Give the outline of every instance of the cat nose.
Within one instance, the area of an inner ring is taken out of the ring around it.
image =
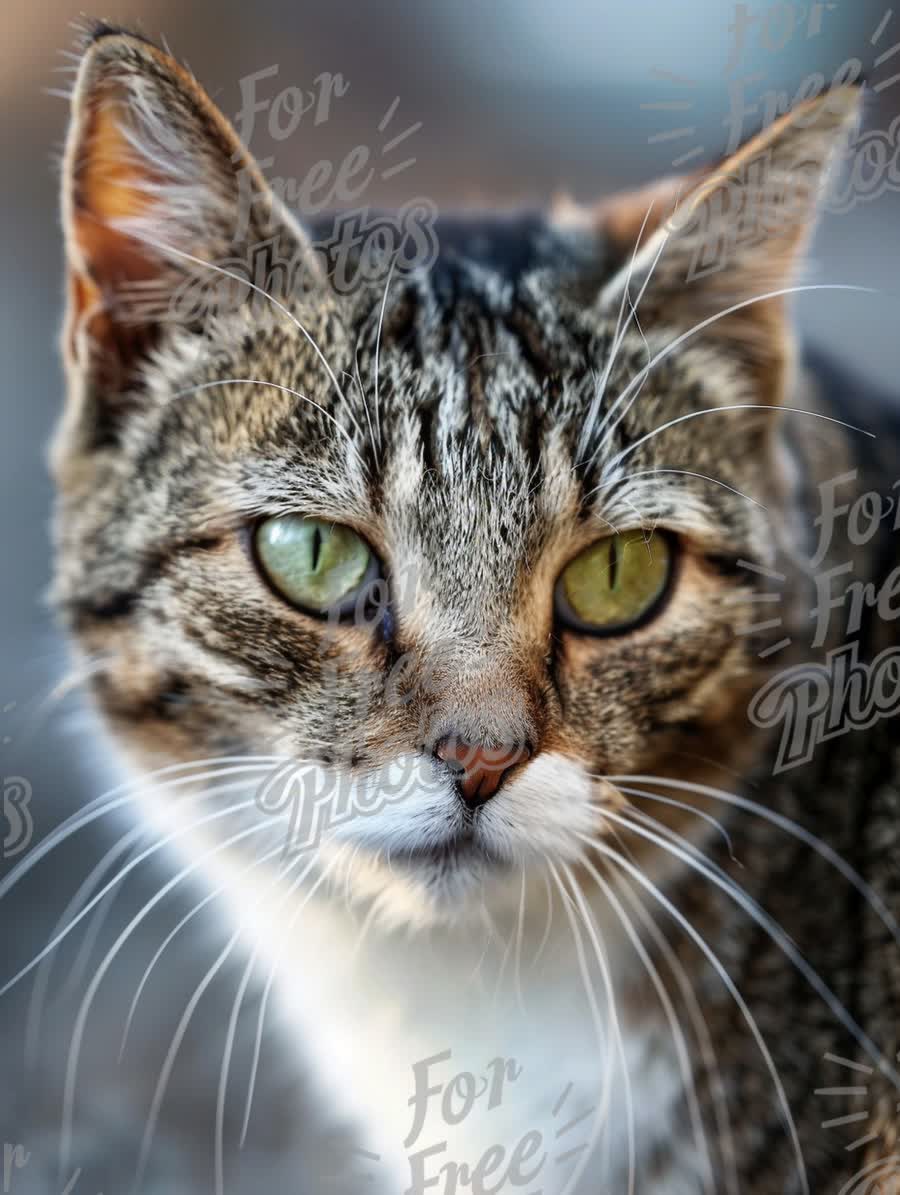
[[[434,747],[434,755],[450,767],[455,776],[460,796],[467,807],[474,810],[494,796],[509,773],[516,764],[530,758],[533,749],[527,744],[502,746],[498,748],[491,748],[478,744],[471,744],[452,734],[440,740]]]

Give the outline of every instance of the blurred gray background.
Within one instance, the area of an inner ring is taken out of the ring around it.
[[[368,145],[381,166],[360,202],[383,207],[423,195],[448,208],[531,205],[565,191],[583,201],[719,155],[730,137],[736,86],[756,108],[744,114],[745,135],[759,127],[766,91],[793,96],[817,71],[830,80],[842,65],[856,58],[869,81],[868,125],[887,131],[900,108],[900,16],[879,0],[736,4],[728,0],[554,0],[386,0],[365,4],[336,0],[125,0],[97,15],[165,40],[187,62],[229,117],[240,108],[240,78],[277,64],[277,80],[259,85],[264,96],[291,84],[307,88],[321,71],[340,72],[350,86],[326,122],[276,143],[259,127],[250,144],[257,156],[275,155],[269,174],[302,178],[315,159],[341,160],[354,145]],[[55,163],[66,123],[66,101],[47,92],[63,87],[79,9],[63,0],[8,0],[0,12],[0,234],[4,275],[0,298],[0,485],[2,489],[0,740],[3,783],[20,776],[31,786],[35,844],[67,814],[104,789],[103,751],[77,696],[58,693],[67,660],[42,601],[50,570],[48,482],[43,451],[63,396],[57,346],[63,282]],[[157,945],[197,896],[170,897],[134,938],[102,986],[85,1040],[76,1107],[77,1195],[128,1190],[138,1136],[163,1052],[188,996],[221,946],[214,917],[192,923],[151,982],[125,1059],[117,1064],[119,1036],[136,981]],[[54,1170],[73,1008],[116,935],[172,865],[146,865],[128,880],[92,931],[76,930],[49,972],[47,1005],[38,1021],[31,997],[33,975],[0,1003],[0,1143],[20,1143],[32,1155],[9,1188],[17,1193],[61,1191],[69,1177]],[[795,305],[802,328],[873,380],[894,389],[900,366],[896,269],[900,195],[891,190],[821,222],[808,280],[873,286],[878,294],[829,291],[801,296]],[[235,976],[226,971],[210,990],[203,1017],[187,1037],[164,1110],[146,1190],[209,1191],[215,1082]],[[245,1152],[229,1160],[230,1190],[317,1191],[339,1145],[327,1140],[295,1077],[278,1067],[278,1052],[268,1045],[261,1070],[261,1108]],[[0,905],[0,984],[39,949],[79,883],[128,825],[105,819],[48,856]],[[239,1041],[235,1072],[245,1067],[253,1014]],[[384,148],[392,135],[422,123],[394,150]],[[377,127],[397,96],[400,100],[387,133]],[[0,839],[11,831],[0,816]]]

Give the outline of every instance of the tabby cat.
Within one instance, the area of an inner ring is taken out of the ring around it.
[[[284,1033],[299,1067],[312,1063],[322,1106],[358,1130],[359,1150],[335,1159],[334,1191],[775,1194],[896,1189],[898,1007],[898,757],[892,710],[844,725],[863,700],[858,670],[830,713],[845,731],[783,753],[790,697],[811,703],[834,652],[850,644],[860,669],[891,645],[892,519],[866,539],[837,516],[821,561],[823,494],[840,508],[864,494],[889,502],[898,418],[887,404],[796,347],[789,297],[829,171],[859,122],[860,92],[845,87],[806,101],[718,166],[582,209],[438,221],[436,259],[417,268],[368,270],[348,292],[336,287],[314,237],[280,203],[224,118],[186,69],[141,36],[97,25],[85,48],[75,89],[62,186],[69,287],[64,349],[70,395],[51,458],[58,487],[56,604],[90,668],[93,697],[132,761],[142,814],[226,908],[246,970],[234,1004],[260,990],[267,1032]],[[299,267],[287,289],[278,270],[190,313],[179,300],[189,293],[221,296],[258,249]],[[851,620],[839,596],[868,583]],[[828,620],[818,579],[833,567]]]

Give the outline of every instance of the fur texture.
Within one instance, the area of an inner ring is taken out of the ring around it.
[[[338,294],[304,231],[284,212],[197,83],[164,53],[136,37],[102,28],[86,50],[75,94],[64,187],[70,300],[65,336],[70,398],[52,456],[59,487],[56,603],[93,668],[95,699],[146,778],[146,812],[224,892],[249,955],[280,967],[275,1003],[292,1032],[313,1039],[327,1100],[359,1121],[387,1191],[410,1182],[409,1105],[414,1064],[451,1050],[454,1069],[480,1073],[493,1057],[518,1059],[523,1079],[496,1117],[476,1112],[457,1125],[432,1106],[419,1143],[447,1142],[442,1160],[472,1166],[495,1144],[508,1152],[529,1128],[553,1138],[555,1100],[573,1084],[572,1113],[610,1112],[580,1159],[541,1172],[542,1190],[559,1192],[583,1170],[586,1190],[626,1190],[630,1153],[641,1193],[736,1189],[759,1194],[805,1190],[783,1107],[796,1117],[811,1191],[839,1190],[848,1162],[818,1123],[812,1092],[824,1052],[863,1056],[742,904],[687,864],[696,845],[715,875],[736,871],[707,817],[724,809],[701,785],[753,794],[774,812],[815,816],[817,834],[847,855],[892,840],[895,769],[883,726],[861,756],[843,753],[823,781],[824,750],[809,767],[772,781],[769,738],[747,723],[747,701],[773,665],[760,655],[792,626],[788,600],[780,627],[767,626],[759,601],[776,569],[796,597],[814,482],[854,462],[815,385],[801,382],[784,305],[829,164],[859,107],[853,91],[833,92],[786,116],[719,168],[564,219],[525,216],[439,222],[436,265]],[[892,1058],[885,1015],[897,991],[889,975],[857,988],[853,914],[819,858],[765,821],[740,820],[741,883],[856,1016],[872,1008],[867,1034]],[[250,542],[256,521],[289,512],[351,526],[372,546],[386,570],[382,598],[364,624],[319,622],[284,602],[261,577]],[[677,573],[657,616],[618,636],[577,635],[553,620],[553,588],[563,567],[596,539],[635,528],[668,536]],[[266,813],[247,780],[244,806],[226,817],[221,797],[203,805],[200,781],[175,794],[150,773],[169,764],[233,757],[270,760],[276,799],[302,769],[311,790],[367,812],[328,826],[313,850],[277,869],[291,807],[283,800]],[[491,747],[527,745],[531,756],[475,815],[463,805],[433,747],[449,733]],[[274,261],[299,263],[300,286],[247,291],[206,318],[174,319],[171,299],[199,280],[229,282],[225,265],[264,247]],[[640,887],[639,876],[662,891],[715,953],[764,1028],[772,1069],[707,952]],[[240,244],[238,170],[248,170],[261,198]],[[894,1121],[885,1078],[871,1150],[892,1148]],[[722,269],[696,275],[694,264],[718,241],[728,249]],[[847,814],[847,791],[861,804],[878,792],[878,809],[865,822]],[[403,800],[378,800],[395,768],[404,776]],[[751,245],[729,234],[755,219],[766,232]],[[784,418],[780,404],[813,411]]]

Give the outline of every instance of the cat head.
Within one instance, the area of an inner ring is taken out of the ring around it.
[[[136,36],[100,28],[85,51],[75,90],[62,185],[69,285],[64,345],[70,395],[52,455],[58,485],[56,601],[90,665],[92,691],[111,726],[145,768],[241,756],[256,794],[240,818],[266,830],[243,849],[284,837],[344,874],[351,891],[378,899],[396,916],[456,917],[523,868],[576,861],[627,797],[606,778],[645,774],[703,779],[709,764],[744,767],[754,748],[745,711],[758,666],[752,595],[760,580],[743,562],[773,563],[790,499],[780,444],[780,412],[793,362],[785,304],[829,161],[859,107],[852,88],[829,93],[786,115],[720,166],[580,211],[437,222],[438,259],[415,269],[368,271],[349,293],[337,287],[311,235],[283,208],[226,121],[192,77],[169,56]],[[293,267],[253,282],[236,264],[259,254]],[[184,305],[198,294],[228,300]]]

